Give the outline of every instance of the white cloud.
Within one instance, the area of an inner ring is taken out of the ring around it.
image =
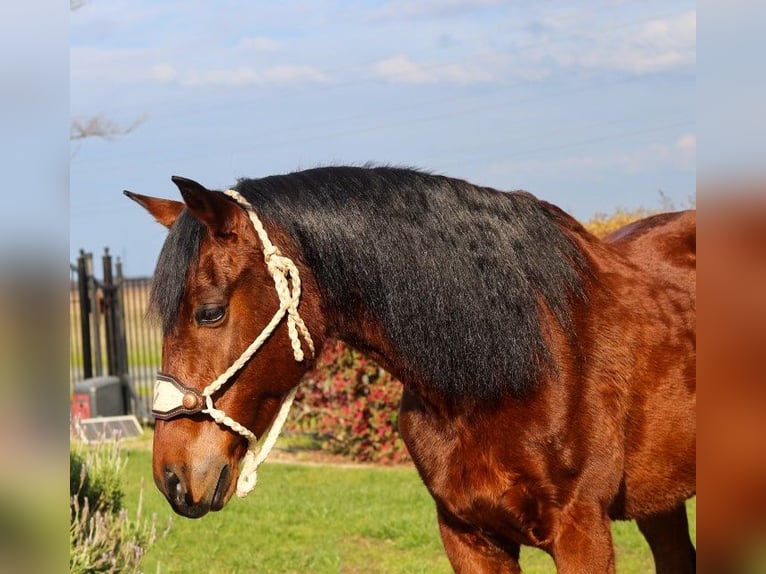
[[[693,9],[665,18],[647,17],[639,20],[612,22],[607,15],[593,10],[577,10],[550,12],[535,21],[535,25],[523,26],[507,36],[508,44],[485,45],[451,62],[426,62],[401,53],[373,64],[373,74],[390,83],[413,84],[456,84],[463,85],[513,79],[535,82],[546,78],[560,69],[575,69],[617,71],[640,75],[693,68],[696,61],[696,13]],[[434,7],[434,2],[415,2],[412,6],[393,2],[385,6],[385,10],[396,10],[402,15],[424,14]],[[457,0],[449,6],[487,5],[492,2],[463,2]]]
[[[258,70],[249,66],[241,66],[233,69],[218,69],[203,71],[196,71],[181,75],[178,79],[180,84],[188,86],[205,86],[238,87],[254,85],[260,86],[267,85],[279,85],[304,82],[319,83],[326,83],[331,80],[326,74],[310,66],[276,66]]]
[[[490,81],[492,77],[490,73],[477,67],[471,68],[457,64],[423,64],[415,62],[405,55],[399,55],[376,62],[373,66],[373,71],[375,75],[384,80],[392,83],[421,84],[449,83],[454,84],[470,84]]]
[[[291,83],[305,81],[316,83],[327,83],[331,82],[331,77],[319,70],[310,66],[292,66],[287,65],[283,66],[275,66],[264,70],[262,74],[265,82],[270,84],[279,83]]]
[[[370,19],[375,20],[414,19],[449,16],[465,13],[488,7],[496,6],[502,4],[502,0],[392,0],[370,14]]]
[[[640,74],[654,73],[693,66],[696,60],[696,11],[690,10],[679,15],[667,18],[652,19],[633,25],[623,25],[605,29],[591,20],[550,18],[545,22],[553,31],[544,42],[545,51],[558,65],[569,68],[576,67],[591,69],[608,69]]]
[[[415,63],[406,56],[402,55],[399,55],[380,61],[374,64],[374,71],[376,75],[388,81],[395,83],[405,83],[416,84],[435,83],[437,79],[435,74],[426,70],[421,66]]]
[[[146,82],[156,82],[186,86],[222,86],[233,87],[253,85],[257,86],[294,84],[303,82],[314,83],[327,83],[332,80],[328,75],[317,68],[306,65],[276,65],[261,67],[245,64],[228,68],[218,68],[206,69],[193,63],[184,63],[182,54],[174,58],[163,59],[169,55],[157,49],[120,49],[74,48],[70,51],[72,63],[72,77],[75,81],[120,84],[140,84]]]

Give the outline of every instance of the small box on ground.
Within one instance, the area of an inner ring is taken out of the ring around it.
[[[97,417],[126,415],[121,377],[113,376],[105,376],[86,379],[75,384],[73,394],[71,411],[73,419],[87,419]]]

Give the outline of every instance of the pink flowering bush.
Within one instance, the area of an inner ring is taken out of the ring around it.
[[[401,383],[371,360],[341,343],[337,342],[326,347],[314,370],[308,373],[296,396],[296,404],[290,427],[297,432],[312,433],[322,441],[322,448],[348,457],[355,461],[393,464],[409,460],[409,455],[397,431],[398,411],[402,390]]]

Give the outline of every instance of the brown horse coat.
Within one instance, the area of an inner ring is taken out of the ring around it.
[[[373,357],[405,384],[399,427],[426,487],[435,499],[441,535],[451,563],[457,572],[519,572],[519,545],[533,545],[551,553],[561,573],[614,572],[610,519],[636,519],[652,549],[658,572],[694,572],[694,548],[689,538],[684,501],[695,494],[695,212],[659,215],[631,224],[600,242],[562,211],[527,194],[503,194],[456,180],[390,168],[325,168],[262,180],[244,180],[237,187],[261,214],[273,243],[297,263],[304,286],[301,312],[316,344],[338,337]],[[171,230],[158,264],[153,301],[164,322],[163,370],[199,390],[223,371],[258,334],[278,304],[255,237],[242,209],[222,195],[183,178],[175,178],[186,204],[129,194]],[[233,492],[244,441],[200,415],[156,422],[154,455],[155,481],[178,513],[194,517],[222,508]],[[260,436],[268,426],[281,401],[311,364],[293,361],[284,324],[216,400],[216,405]],[[220,321],[200,323],[200,308],[220,310]]]

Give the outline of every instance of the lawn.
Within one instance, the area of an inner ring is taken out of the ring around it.
[[[145,515],[156,514],[158,523],[163,524],[172,516],[172,522],[168,535],[154,545],[144,560],[143,569],[146,573],[173,573],[206,572],[226,574],[259,572],[270,573],[450,573],[451,569],[441,547],[432,502],[415,471],[410,468],[316,466],[300,464],[267,463],[259,473],[259,485],[245,500],[233,499],[223,511],[193,521],[175,515],[153,484],[151,477],[151,453],[144,448],[130,448],[126,453],[129,459],[125,479],[127,507],[134,510],[142,483]],[[648,548],[633,523],[616,523],[613,530],[616,542],[618,573],[648,573],[653,571]],[[552,560],[544,553],[526,547],[522,552],[522,566],[526,574],[555,572]],[[696,506],[693,501],[690,505],[690,520],[694,522]]]

